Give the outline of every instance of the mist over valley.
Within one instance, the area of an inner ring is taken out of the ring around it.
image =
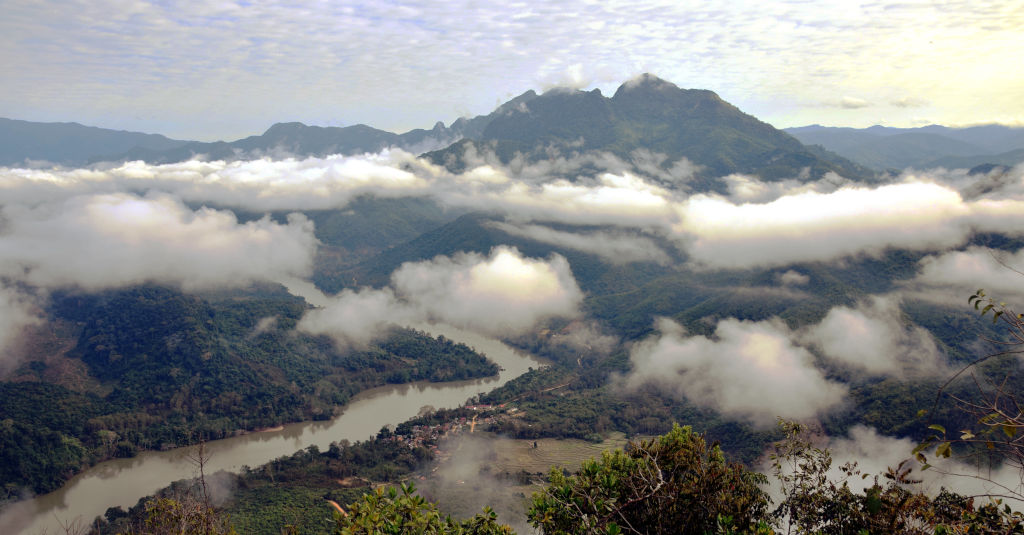
[[[738,77],[691,66],[691,77],[658,58],[625,69],[601,62],[560,63],[513,88],[509,77],[470,104],[454,77],[444,91],[423,73],[422,92],[391,69],[396,93],[407,94],[410,118],[397,120],[394,94],[377,97],[340,81],[333,109],[309,88],[252,113],[249,92],[233,108],[196,81],[195,103],[219,102],[221,127],[210,116],[187,128],[113,90],[100,97],[114,128],[86,126],[44,110],[28,97],[13,105],[0,97],[0,532],[149,532],[154,507],[189,506],[239,533],[334,533],[378,488],[413,483],[442,513],[473,514],[490,504],[520,533],[554,531],[534,491],[581,483],[596,452],[600,463],[631,455],[651,497],[668,484],[663,471],[643,472],[645,459],[682,440],[742,467],[728,469],[779,475],[780,484],[748,476],[779,504],[787,502],[787,473],[771,464],[791,422],[832,458],[820,472],[862,497],[864,512],[883,487],[926,497],[999,495],[1017,510],[1024,501],[1024,484],[1013,457],[994,457],[971,445],[980,424],[1014,445],[1020,420],[1011,405],[1024,387],[1014,309],[1024,303],[1024,128],[1011,105],[969,108],[927,82],[933,70],[909,61],[913,85],[895,74],[889,86],[868,86],[867,77],[840,74],[867,60],[845,51],[847,61],[813,69],[817,56],[801,56],[821,89],[771,59],[780,81],[738,91]],[[356,121],[318,121],[297,104],[303,95],[322,109],[378,110],[387,130]],[[770,35],[730,41],[754,57],[790,56]],[[493,47],[524,50],[513,17]],[[205,21],[208,28],[267,6],[243,6]],[[820,41],[815,25],[785,31],[803,32],[823,50],[845,45]],[[763,20],[742,8],[728,8],[733,25]],[[380,24],[403,26],[420,15],[387,13]],[[632,40],[635,33],[619,26],[583,26]],[[1006,408],[1005,422],[980,419],[974,411]],[[169,136],[131,131],[162,120]],[[908,116],[915,110],[945,119],[948,127]],[[230,137],[253,128],[257,117],[271,125],[259,134]],[[307,19],[311,43],[330,33]],[[695,27],[692,46],[716,41]],[[186,471],[195,464],[209,470],[194,483]],[[599,450],[629,444],[625,451],[602,458]],[[223,67],[246,81],[255,70]],[[784,531],[802,520],[794,516],[771,529]],[[963,404],[997,395],[993,406]],[[877,22],[843,29],[874,32]],[[280,96],[282,88],[268,82],[264,92]],[[403,58],[418,57],[416,46],[402,50]],[[403,490],[380,503],[401,503]]]

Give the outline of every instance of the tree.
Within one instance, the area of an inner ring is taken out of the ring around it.
[[[800,424],[782,421],[781,425],[786,433],[786,438],[775,445],[773,456],[773,471],[781,484],[783,499],[774,513],[776,525],[787,533],[811,533],[823,535],[881,534],[938,535],[949,533],[992,534],[1024,534],[1024,516],[992,501],[976,508],[973,499],[943,489],[937,496],[931,497],[913,487],[918,481],[912,478],[909,460],[877,477],[862,473],[853,462],[840,467],[840,477],[834,480],[828,475],[833,461],[828,450],[814,447],[806,436],[806,429]],[[867,480],[871,482],[862,491],[851,488],[850,481]]]
[[[208,507],[199,500],[194,499],[190,494],[175,499],[171,498],[158,498],[147,501],[145,505],[146,511],[145,527],[143,532],[149,535],[169,535],[192,534],[215,535],[236,535],[235,531],[228,523],[226,519],[221,518],[213,508]]]
[[[990,480],[1001,491],[992,493],[991,497],[1024,500],[1024,414],[1018,392],[1020,380],[1017,376],[1018,366],[1012,364],[1002,377],[991,378],[977,375],[975,371],[981,366],[1009,356],[1024,354],[1024,314],[1017,314],[1003,302],[997,302],[980,289],[967,300],[984,318],[990,311],[993,324],[1001,321],[1006,335],[1005,339],[985,339],[996,348],[995,350],[963,367],[940,388],[932,409],[933,415],[944,394],[948,393],[948,388],[959,376],[970,375],[976,392],[972,398],[949,394],[961,411],[970,416],[977,425],[974,429],[965,429],[956,434],[949,434],[943,426],[929,421],[929,429],[935,432],[920,442],[913,452],[926,469],[931,468],[926,453],[931,450],[934,457],[949,458],[953,455],[953,446],[959,446],[962,452],[961,458],[980,457],[1016,468],[1021,476],[1021,485],[1012,487]]]
[[[585,461],[576,475],[567,475],[557,469],[551,470],[549,486],[534,495],[528,516],[530,523],[547,534],[650,533],[668,533],[699,534],[720,532],[758,530],[758,522],[766,517],[770,499],[761,487],[768,479],[735,463],[727,463],[718,445],[708,446],[703,436],[686,427],[675,425],[669,434],[650,440],[632,444],[624,451],[619,449],[603,453],[601,459]],[[761,531],[768,531],[767,524],[761,523]]]
[[[196,468],[196,477],[188,484],[167,495],[151,498],[144,503],[145,514],[141,521],[127,529],[127,534],[142,533],[149,535],[237,535],[227,516],[220,513],[214,506],[208,489],[205,471],[209,456],[202,440],[187,457]],[[122,516],[108,509],[107,516],[109,520]]]
[[[507,526],[499,524],[495,513],[488,508],[470,519],[462,521],[453,519],[449,516],[442,517],[436,505],[414,494],[415,490],[411,483],[398,489],[391,487],[386,490],[379,488],[371,493],[364,494],[361,500],[351,504],[346,514],[334,513],[337,525],[335,535],[370,535],[374,534],[395,535],[413,534],[430,535],[513,535],[512,529]]]

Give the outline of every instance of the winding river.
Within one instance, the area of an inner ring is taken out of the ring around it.
[[[333,442],[345,439],[351,441],[364,440],[373,436],[385,425],[395,425],[416,416],[423,407],[446,408],[457,407],[476,394],[489,391],[526,372],[528,368],[543,365],[535,357],[515,350],[496,340],[446,326],[418,326],[422,330],[466,344],[485,354],[503,369],[497,378],[445,383],[420,383],[376,388],[361,393],[345,406],[341,414],[330,421],[289,424],[278,430],[260,432],[209,442],[206,447],[210,456],[206,473],[224,470],[237,472],[244,466],[254,467],[313,445],[324,450]],[[14,504],[0,513],[0,532],[7,534],[64,533],[63,524],[77,520],[85,524],[111,507],[120,506],[126,508],[173,481],[193,477],[196,469],[188,457],[195,449],[186,447],[162,452],[146,452],[130,459],[116,459],[99,464],[76,476],[58,491]]]

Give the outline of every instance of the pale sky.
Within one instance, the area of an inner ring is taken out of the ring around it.
[[[207,2],[84,0],[0,0],[0,117],[40,121],[75,121],[90,125],[159,133],[182,139],[229,140],[262,132],[274,122],[293,121],[336,127],[362,123],[397,132],[490,112],[496,105],[524,91],[562,85],[600,89],[609,96],[621,82],[646,71],[686,88],[710,89],[743,110],[780,128],[814,123],[843,126],[1004,123],[1024,124],[1024,75],[1020,55],[1024,47],[1024,2],[1013,0],[991,2],[946,0],[875,2],[824,1],[720,2],[618,0],[421,2],[290,0],[286,2]]]

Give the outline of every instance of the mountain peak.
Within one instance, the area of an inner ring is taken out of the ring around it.
[[[682,105],[686,107],[701,106],[713,108],[726,107],[732,108],[713,91],[702,89],[683,89],[672,83],[662,79],[654,75],[645,73],[634,78],[622,84],[611,99],[622,102],[632,102],[645,108]]]
[[[279,135],[296,132],[307,128],[306,124],[299,122],[285,122],[283,123],[276,123],[272,125],[264,132],[263,136],[270,136]]]
[[[494,113],[497,114],[502,114],[514,111],[525,111],[525,104],[530,101],[538,97],[537,93],[531,89],[508,101],[497,108]]]
[[[616,93],[638,90],[679,90],[680,88],[674,84],[649,73],[643,73],[623,83],[618,89]]]
[[[706,187],[717,177],[739,172],[757,174],[767,179],[795,176],[807,168],[815,178],[831,170],[859,178],[864,170],[845,160],[817,156],[794,138],[744,113],[708,89],[685,89],[651,74],[642,74],[621,85],[611,99],[603,96],[599,90],[584,91],[567,88],[550,90],[539,96],[530,91],[500,106],[477,140],[490,143],[502,161],[509,161],[516,155],[537,159],[548,157],[555,150],[567,155],[593,151],[607,152],[628,160],[640,149],[663,155],[671,162],[684,157],[701,168],[702,179],[708,179]],[[437,162],[457,161],[461,147],[447,152],[439,151],[430,156]]]

